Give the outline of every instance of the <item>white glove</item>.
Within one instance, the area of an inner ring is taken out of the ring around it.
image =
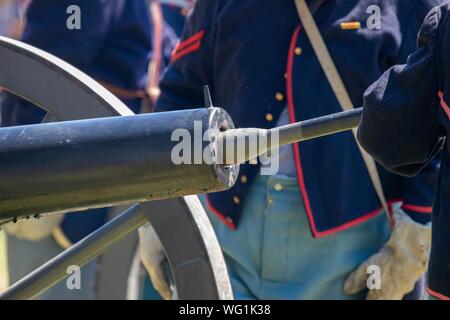
[[[140,228],[139,229],[139,241],[141,261],[148,272],[154,287],[164,300],[169,300],[172,298],[172,293],[163,267],[163,263],[166,258],[162,245],[156,233],[150,224],[147,224]]]
[[[414,289],[415,284],[427,270],[429,257],[431,246],[431,223],[424,225],[415,222],[398,207],[394,213],[395,225],[393,231],[389,240],[379,252],[368,259],[355,271],[348,277],[344,284],[344,291],[348,294],[354,294],[364,289],[368,289],[367,280],[370,275],[367,273],[368,267],[373,266],[379,267],[381,272],[381,286],[379,290],[375,289],[369,290],[367,297],[368,300],[401,300],[403,297]]]
[[[39,219],[33,218],[26,220],[20,220],[16,222],[9,222],[3,226],[4,230],[10,235],[14,236],[19,239],[31,241],[38,241],[43,239],[51,235],[53,230],[59,226],[64,218],[64,214],[54,214],[40,217]]]

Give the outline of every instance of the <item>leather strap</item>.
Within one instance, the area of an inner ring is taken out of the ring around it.
[[[148,79],[147,92],[148,96],[152,99],[152,103],[155,104],[157,99],[160,95],[159,84],[160,73],[163,57],[163,49],[164,19],[162,10],[160,2],[155,0],[150,0],[150,12],[152,20],[153,28],[152,51],[152,59],[149,68],[149,74]]]
[[[354,106],[330,54],[311,12],[305,0],[294,0],[295,2],[299,17],[316,55],[336,97],[341,107],[345,111],[354,109]],[[374,188],[391,225],[393,225],[393,221],[390,212],[384,193],[379,174],[374,159],[362,149],[356,139],[357,129],[353,129],[353,133],[354,135]]]

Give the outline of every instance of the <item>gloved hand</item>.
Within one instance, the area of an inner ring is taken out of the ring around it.
[[[369,266],[379,266],[381,273],[381,288],[378,290],[374,289],[370,290],[367,296],[367,300],[401,300],[403,297],[414,289],[415,284],[427,270],[429,257],[431,246],[431,223],[424,225],[415,222],[398,207],[394,213],[395,224],[393,231],[389,240],[379,252],[368,259],[355,271],[347,278],[344,284],[344,291],[348,294],[354,294],[364,289],[368,289],[367,280],[370,275],[366,273]]]
[[[163,263],[165,262],[166,258],[162,245],[156,233],[149,223],[138,229],[139,236],[140,256],[144,266],[148,272],[154,287],[164,300],[169,300],[172,298],[172,294],[167,276],[163,267]]]
[[[9,235],[12,235],[19,239],[31,241],[38,241],[43,239],[51,235],[53,230],[59,226],[64,218],[64,214],[54,214],[40,217],[39,219],[33,218],[26,220],[20,220],[16,222],[10,222],[6,224],[2,227]]]

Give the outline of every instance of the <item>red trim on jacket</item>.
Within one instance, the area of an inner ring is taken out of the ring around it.
[[[183,49],[197,41],[203,40],[202,39],[203,37],[205,32],[206,31],[202,30],[201,31],[184,40],[179,42],[176,46],[174,50],[175,52]]]
[[[444,99],[444,95],[442,91],[438,91],[438,96],[440,100],[440,104],[442,108],[450,120],[450,108],[447,103],[446,103]]]
[[[304,180],[299,147],[298,143],[293,145],[295,165],[296,167],[298,183],[305,207],[310,226],[311,231],[314,237],[317,238],[325,237],[348,229],[369,220],[382,212],[382,208],[377,209],[354,220],[331,229],[324,231],[318,231],[316,225],[313,214],[310,201]],[[298,37],[301,30],[301,25],[295,29],[295,30],[290,43],[287,66],[286,79],[287,99],[290,119],[291,123],[297,122],[295,115],[293,89],[293,75],[294,53]],[[389,201],[390,204],[397,202],[395,201]]]
[[[235,230],[237,229],[237,226],[233,223],[228,220],[227,220],[226,216],[218,211],[212,204],[209,200],[208,196],[206,194],[206,202],[209,210],[215,215],[229,228],[234,231]]]
[[[403,204],[402,207],[403,209],[419,213],[431,214],[433,210],[433,207],[429,206],[421,206],[409,204]]]
[[[184,56],[190,53],[192,53],[200,49],[201,45],[201,42],[197,42],[183,50],[176,52],[173,53],[171,57],[172,62],[174,62],[178,60]]]
[[[427,293],[431,296],[436,298],[442,300],[450,301],[450,297],[448,297],[442,294],[438,293],[434,291],[429,288],[427,288]]]
[[[190,37],[185,40],[178,43],[174,49],[172,53],[172,62],[173,62],[179,59],[189,53],[195,52],[196,51],[200,49],[201,45],[201,40],[203,39],[205,31],[203,30],[199,32]]]
[[[293,92],[293,81],[292,77],[294,58],[294,52],[299,34],[301,30],[301,26],[298,26],[295,30],[290,43],[288,57],[286,79],[287,98],[290,121],[292,123],[296,122],[295,116]],[[301,164],[300,157],[299,147],[297,143],[292,146],[293,148],[298,182],[301,194],[304,202],[312,233],[316,236],[320,233],[318,231],[316,228],[309,199],[305,185],[303,176],[303,172]]]

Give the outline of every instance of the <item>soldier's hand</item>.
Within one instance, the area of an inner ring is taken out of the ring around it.
[[[163,264],[166,258],[162,245],[152,226],[148,224],[139,229],[139,247],[141,260],[148,273],[155,288],[164,300],[169,300],[172,298],[172,294],[166,273]]]
[[[400,209],[394,213],[395,225],[390,239],[379,252],[371,257],[366,261],[355,271],[348,277],[344,284],[344,291],[348,294],[354,294],[364,289],[368,289],[367,280],[370,275],[367,272],[369,266],[375,266],[379,267],[381,274],[381,285],[379,289],[370,289],[367,298],[369,300],[400,300],[414,289],[415,284],[427,270],[429,257],[431,246],[431,224],[423,225],[415,222]]]
[[[20,220],[14,223],[14,222],[7,223],[3,228],[10,235],[12,235],[19,239],[31,241],[38,241],[43,239],[51,235],[54,229],[58,227],[61,223],[64,217],[64,214],[53,214],[55,215],[43,216],[38,219],[33,218],[26,220]]]

